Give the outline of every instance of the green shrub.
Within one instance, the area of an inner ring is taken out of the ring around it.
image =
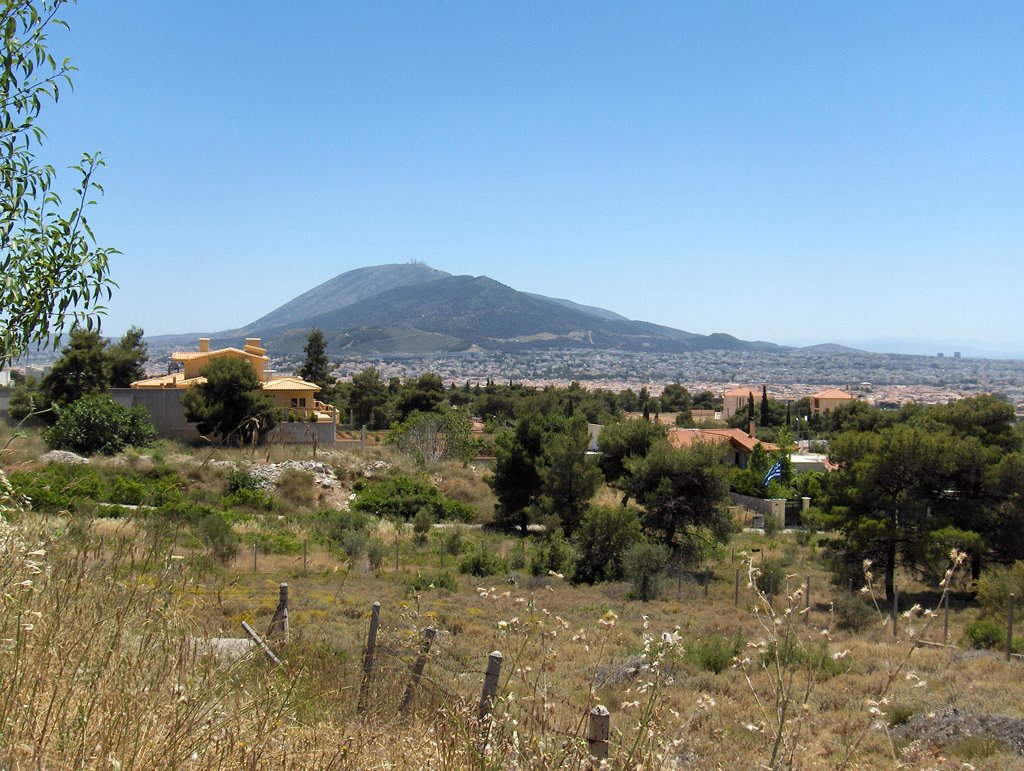
[[[886,717],[888,724],[892,727],[896,727],[907,723],[919,710],[911,705],[903,703],[895,703],[888,707],[886,711]]]
[[[9,481],[17,494],[28,498],[33,510],[53,513],[67,510],[72,512],[78,504],[105,499],[105,486],[102,478],[93,466],[55,463],[34,471],[14,471],[9,476]]]
[[[740,635],[729,637],[717,634],[712,634],[707,637],[694,641],[686,647],[685,658],[703,670],[719,674],[732,665],[733,660],[745,646],[745,639]]]
[[[414,538],[417,544],[421,546],[426,543],[433,524],[433,519],[429,510],[427,507],[422,507],[417,513],[413,521],[413,526]]]
[[[835,614],[836,624],[839,629],[851,631],[862,631],[877,618],[877,611],[867,603],[859,592],[852,594],[844,591],[837,594],[833,600],[833,609]]]
[[[228,494],[235,493],[244,490],[256,491],[261,489],[261,481],[243,469],[235,469],[228,474],[227,485]]]
[[[415,577],[409,581],[409,587],[411,591],[420,592],[436,589],[444,589],[453,592],[458,591],[458,585],[456,579],[447,571],[442,571],[432,574],[423,574],[417,570]]]
[[[185,523],[191,525],[196,525],[209,515],[216,515],[225,519],[222,513],[208,505],[186,500],[168,504],[159,508],[161,515],[169,521]]]
[[[1021,600],[1024,595],[1024,562],[1018,561],[1008,568],[990,568],[984,571],[977,581],[977,601],[981,607],[983,616],[994,619],[1005,620],[1009,609],[1009,596],[1012,592],[1016,596],[1015,617],[1019,619],[1024,612],[1024,604]]]
[[[496,552],[485,545],[481,544],[464,556],[459,565],[460,573],[473,575],[479,577],[484,577],[505,572],[509,569],[506,562]]]
[[[643,533],[639,512],[631,507],[594,506],[586,512],[574,536],[579,554],[573,575],[573,581],[579,583],[590,583],[623,580],[623,555],[633,544],[642,539]]]
[[[197,534],[206,545],[212,554],[223,564],[227,564],[237,556],[240,550],[239,541],[230,524],[220,512],[211,512],[202,518],[197,524]]]
[[[112,483],[108,497],[109,502],[122,505],[140,505],[146,499],[147,487],[141,480],[124,477],[116,477]]]
[[[367,557],[370,569],[375,572],[379,571],[382,567],[386,558],[388,551],[386,544],[379,538],[375,537],[368,538],[366,549]]]
[[[55,424],[44,432],[43,439],[53,449],[69,450],[77,453],[114,455],[129,446],[146,446],[156,441],[156,434],[144,407],[137,405],[129,409],[118,404],[105,394],[85,395],[63,408]]]
[[[815,673],[822,679],[828,679],[848,671],[850,667],[849,658],[837,658],[833,656],[826,642],[822,641],[816,646],[804,647],[795,635],[786,639],[777,641],[770,644],[762,655],[762,665],[770,667],[778,664],[783,667],[805,668]]]
[[[649,601],[657,596],[663,575],[666,569],[668,560],[668,551],[663,545],[642,541],[635,544],[626,551],[623,558],[624,573],[627,579],[631,581],[637,597],[643,601]]]
[[[442,531],[441,540],[441,549],[442,553],[450,556],[458,556],[463,552],[465,538],[461,527],[448,527]]]
[[[1006,630],[1003,625],[989,618],[982,618],[968,624],[965,629],[964,640],[970,647],[978,649],[992,649],[1005,648],[1006,640]]]
[[[248,544],[256,544],[258,549],[261,553],[272,554],[292,555],[300,553],[302,549],[302,543],[295,534],[286,529],[271,529],[269,530],[260,530],[243,534],[242,541]]]
[[[356,486],[356,498],[352,504],[352,509],[369,513],[379,517],[407,521],[412,520],[421,509],[426,507],[435,521],[450,521],[471,522],[475,517],[475,511],[468,505],[448,498],[440,493],[432,484],[404,475],[400,475]]]
[[[276,501],[268,494],[264,491],[260,490],[240,490],[224,496],[224,505],[230,507],[236,507],[265,512],[273,511],[276,507]]]
[[[349,559],[354,561],[358,559],[367,552],[369,541],[369,534],[364,530],[348,530],[343,533],[341,540],[342,547]]]
[[[315,514],[313,518],[314,539],[320,543],[342,545],[350,532],[366,530],[369,523],[369,517],[362,513],[349,510],[338,510],[320,509]]]
[[[537,576],[547,575],[550,571],[561,574],[572,574],[575,561],[575,553],[572,547],[566,540],[559,529],[555,534],[541,540],[538,546],[533,552],[530,562],[530,571],[532,575]]]
[[[759,572],[756,578],[756,585],[759,591],[764,595],[768,595],[771,590],[773,577],[776,594],[785,590],[785,584],[786,572],[781,562],[774,559],[767,559],[756,566]]]

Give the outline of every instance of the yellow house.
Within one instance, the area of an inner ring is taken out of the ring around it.
[[[268,358],[259,338],[246,338],[243,349],[231,347],[210,350],[210,338],[199,338],[199,351],[185,351],[172,353],[172,361],[182,365],[181,371],[133,382],[131,389],[148,389],[169,388],[186,389],[205,380],[200,373],[211,360],[223,357],[244,359],[253,367],[265,393],[275,405],[291,416],[338,423],[338,413],[334,406],[317,400],[316,395],[322,388],[297,376],[267,378],[265,368]]]
[[[762,393],[762,388],[748,387],[738,387],[723,392],[723,411],[722,416],[726,421],[736,413],[747,410],[748,399],[752,394],[756,408],[759,404]]]
[[[831,411],[842,405],[852,402],[854,400],[854,396],[847,392],[837,388],[831,388],[814,394],[810,397],[811,403],[811,411],[813,415],[819,415],[825,412]]]

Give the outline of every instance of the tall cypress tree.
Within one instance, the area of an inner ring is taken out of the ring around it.
[[[760,405],[760,425],[767,426],[769,422],[769,406],[766,385],[762,385],[762,395]]]

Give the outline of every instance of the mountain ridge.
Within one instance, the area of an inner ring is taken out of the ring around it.
[[[242,327],[208,334],[216,345],[236,345],[240,337],[259,337],[277,353],[301,352],[310,329],[319,328],[324,333],[330,354],[438,353],[483,350],[521,351],[565,348],[633,352],[681,352],[699,350],[786,350],[770,342],[744,341],[725,333],[703,335],[626,317],[612,311],[566,299],[519,291],[486,276],[453,275],[417,262],[361,267],[338,275],[301,294]],[[186,335],[163,336],[164,342],[187,339]]]

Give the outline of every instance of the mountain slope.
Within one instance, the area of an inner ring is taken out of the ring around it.
[[[334,311],[370,298],[397,287],[415,285],[450,276],[450,274],[419,263],[406,263],[365,267],[343,273],[300,295],[238,331],[305,323],[305,319]]]
[[[301,297],[289,303],[289,313],[274,312],[246,327],[248,334],[262,336],[273,349],[282,352],[300,350],[307,331],[315,326],[324,331],[331,352],[424,353],[434,351],[551,349],[556,348],[586,348],[596,350],[651,351],[673,352],[714,348],[734,349],[763,348],[770,344],[749,344],[727,335],[704,336],[644,322],[631,321],[605,310],[517,291],[488,277],[448,276],[393,287],[329,310],[301,317]]]

